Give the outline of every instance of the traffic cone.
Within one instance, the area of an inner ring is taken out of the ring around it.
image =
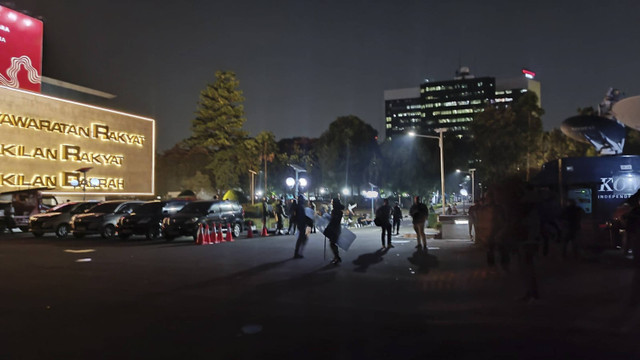
[[[218,238],[218,232],[216,227],[215,224],[212,224],[211,229],[212,227],[212,234],[210,238],[211,243],[214,244],[219,243]]]
[[[218,232],[216,240],[216,243],[220,243],[224,241],[222,231],[222,227],[221,222],[219,225]]]
[[[227,223],[227,230],[226,239],[224,239],[228,242],[234,242],[231,228],[230,223]]]
[[[247,238],[253,238],[252,222],[250,220],[248,223],[248,229]]]
[[[196,238],[196,245],[203,245],[203,227],[201,222],[198,227]]]
[[[209,226],[206,222],[204,225],[203,232],[204,232],[203,239],[203,244],[212,244],[210,230]]]
[[[262,236],[264,237],[269,236],[268,231],[266,225],[265,221],[264,223],[263,221],[263,226],[262,230],[261,235]]]

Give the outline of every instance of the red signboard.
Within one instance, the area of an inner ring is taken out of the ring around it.
[[[0,5],[0,85],[33,91],[40,92],[41,83],[43,28],[43,23],[36,19]]]

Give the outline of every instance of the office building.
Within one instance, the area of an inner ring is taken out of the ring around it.
[[[385,91],[385,134],[388,139],[412,131],[423,134],[435,134],[435,129],[446,128],[448,133],[463,139],[467,135],[470,123],[474,120],[475,115],[483,111],[488,105],[501,106],[509,106],[527,91],[534,91],[540,100],[540,83],[532,78],[536,75],[523,69],[523,76],[515,78],[497,79],[493,77],[474,77],[466,66],[457,71],[454,79],[443,81],[425,81],[418,87]]]

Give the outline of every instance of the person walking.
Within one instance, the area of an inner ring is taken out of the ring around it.
[[[429,214],[428,209],[425,204],[421,202],[419,196],[414,196],[414,202],[409,211],[412,218],[413,227],[417,237],[417,244],[416,248],[420,250],[423,249],[426,251],[428,250],[426,239],[426,235],[424,230],[427,219]]]
[[[296,230],[295,222],[296,216],[297,203],[295,199],[291,199],[290,204],[288,209],[289,223],[288,229],[286,233],[287,235],[292,234],[296,235],[295,234]]]
[[[302,254],[308,240],[308,236],[306,232],[307,228],[308,227],[313,225],[313,220],[306,215],[305,210],[306,205],[306,201],[303,195],[299,195],[298,200],[297,207],[295,213],[295,222],[298,232],[298,236],[295,247],[294,254],[294,258],[297,259],[303,258],[303,254]]]
[[[391,215],[391,207],[389,203],[388,199],[384,199],[382,206],[377,209],[375,214],[376,216],[375,223],[382,228],[381,236],[382,246],[384,249],[385,245],[385,236],[387,239],[387,248],[391,248],[395,247],[391,243],[391,238],[392,226],[390,221]]]
[[[339,255],[339,251],[338,249],[337,242],[341,232],[341,223],[343,215],[343,211],[344,207],[338,198],[333,198],[332,203],[331,218],[323,233],[329,240],[331,249],[333,253],[334,257],[331,263],[335,265],[339,264],[342,261]]]
[[[397,236],[399,233],[400,226],[402,219],[402,212],[398,202],[395,202],[395,204],[392,211],[393,217],[393,223],[392,230],[395,230]]]

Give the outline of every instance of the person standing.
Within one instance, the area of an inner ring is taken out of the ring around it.
[[[568,245],[571,243],[573,255],[577,258],[579,254],[578,253],[579,248],[578,243],[578,236],[581,226],[582,210],[576,203],[574,199],[569,199],[568,204],[565,208],[562,215],[563,220],[566,222],[567,230],[563,240],[562,257],[566,259]]]
[[[317,211],[316,203],[312,201],[310,201],[309,203],[309,207],[313,210],[314,217],[315,216],[318,214]],[[314,221],[311,227],[311,233],[316,233],[315,221]]]
[[[291,199],[290,204],[288,209],[289,223],[288,229],[286,233],[287,235],[292,234],[296,235],[295,234],[296,228],[295,224],[296,214],[297,204],[295,199]],[[293,228],[293,233],[292,231]]]
[[[267,228],[268,209],[267,202],[266,198],[264,196],[262,199],[262,217],[263,229]]]
[[[414,202],[409,211],[412,218],[413,227],[416,234],[418,245],[415,247],[419,250],[424,249],[426,252],[428,249],[426,239],[426,235],[424,230],[427,219],[429,214],[428,209],[425,204],[421,202],[419,196],[414,196]]]
[[[332,203],[331,218],[323,233],[329,240],[331,249],[333,253],[334,257],[331,263],[336,265],[340,263],[341,261],[337,244],[337,242],[341,232],[341,223],[343,215],[343,211],[344,207],[338,198],[333,198]]]
[[[392,213],[393,215],[393,223],[392,230],[395,230],[397,236],[399,233],[400,226],[402,219],[402,212],[398,202],[395,202]]]
[[[275,214],[277,221],[277,223],[276,234],[279,235],[283,234],[284,230],[283,229],[283,220],[286,215],[285,215],[283,206],[282,202],[279,198],[276,202],[275,209]]]
[[[387,239],[387,246],[385,247],[391,248],[395,247],[391,243],[391,238],[392,226],[390,221],[391,215],[391,207],[389,203],[388,199],[384,199],[383,205],[376,210],[376,218],[375,223],[382,228],[381,236],[382,246],[384,249],[385,245],[385,236]]]
[[[305,212],[306,201],[303,195],[299,195],[298,200],[297,207],[295,213],[295,222],[298,232],[298,236],[295,247],[294,254],[294,258],[297,259],[303,258],[303,254],[302,254],[308,240],[308,237],[306,231],[307,227],[313,225],[312,219],[308,217]]]

